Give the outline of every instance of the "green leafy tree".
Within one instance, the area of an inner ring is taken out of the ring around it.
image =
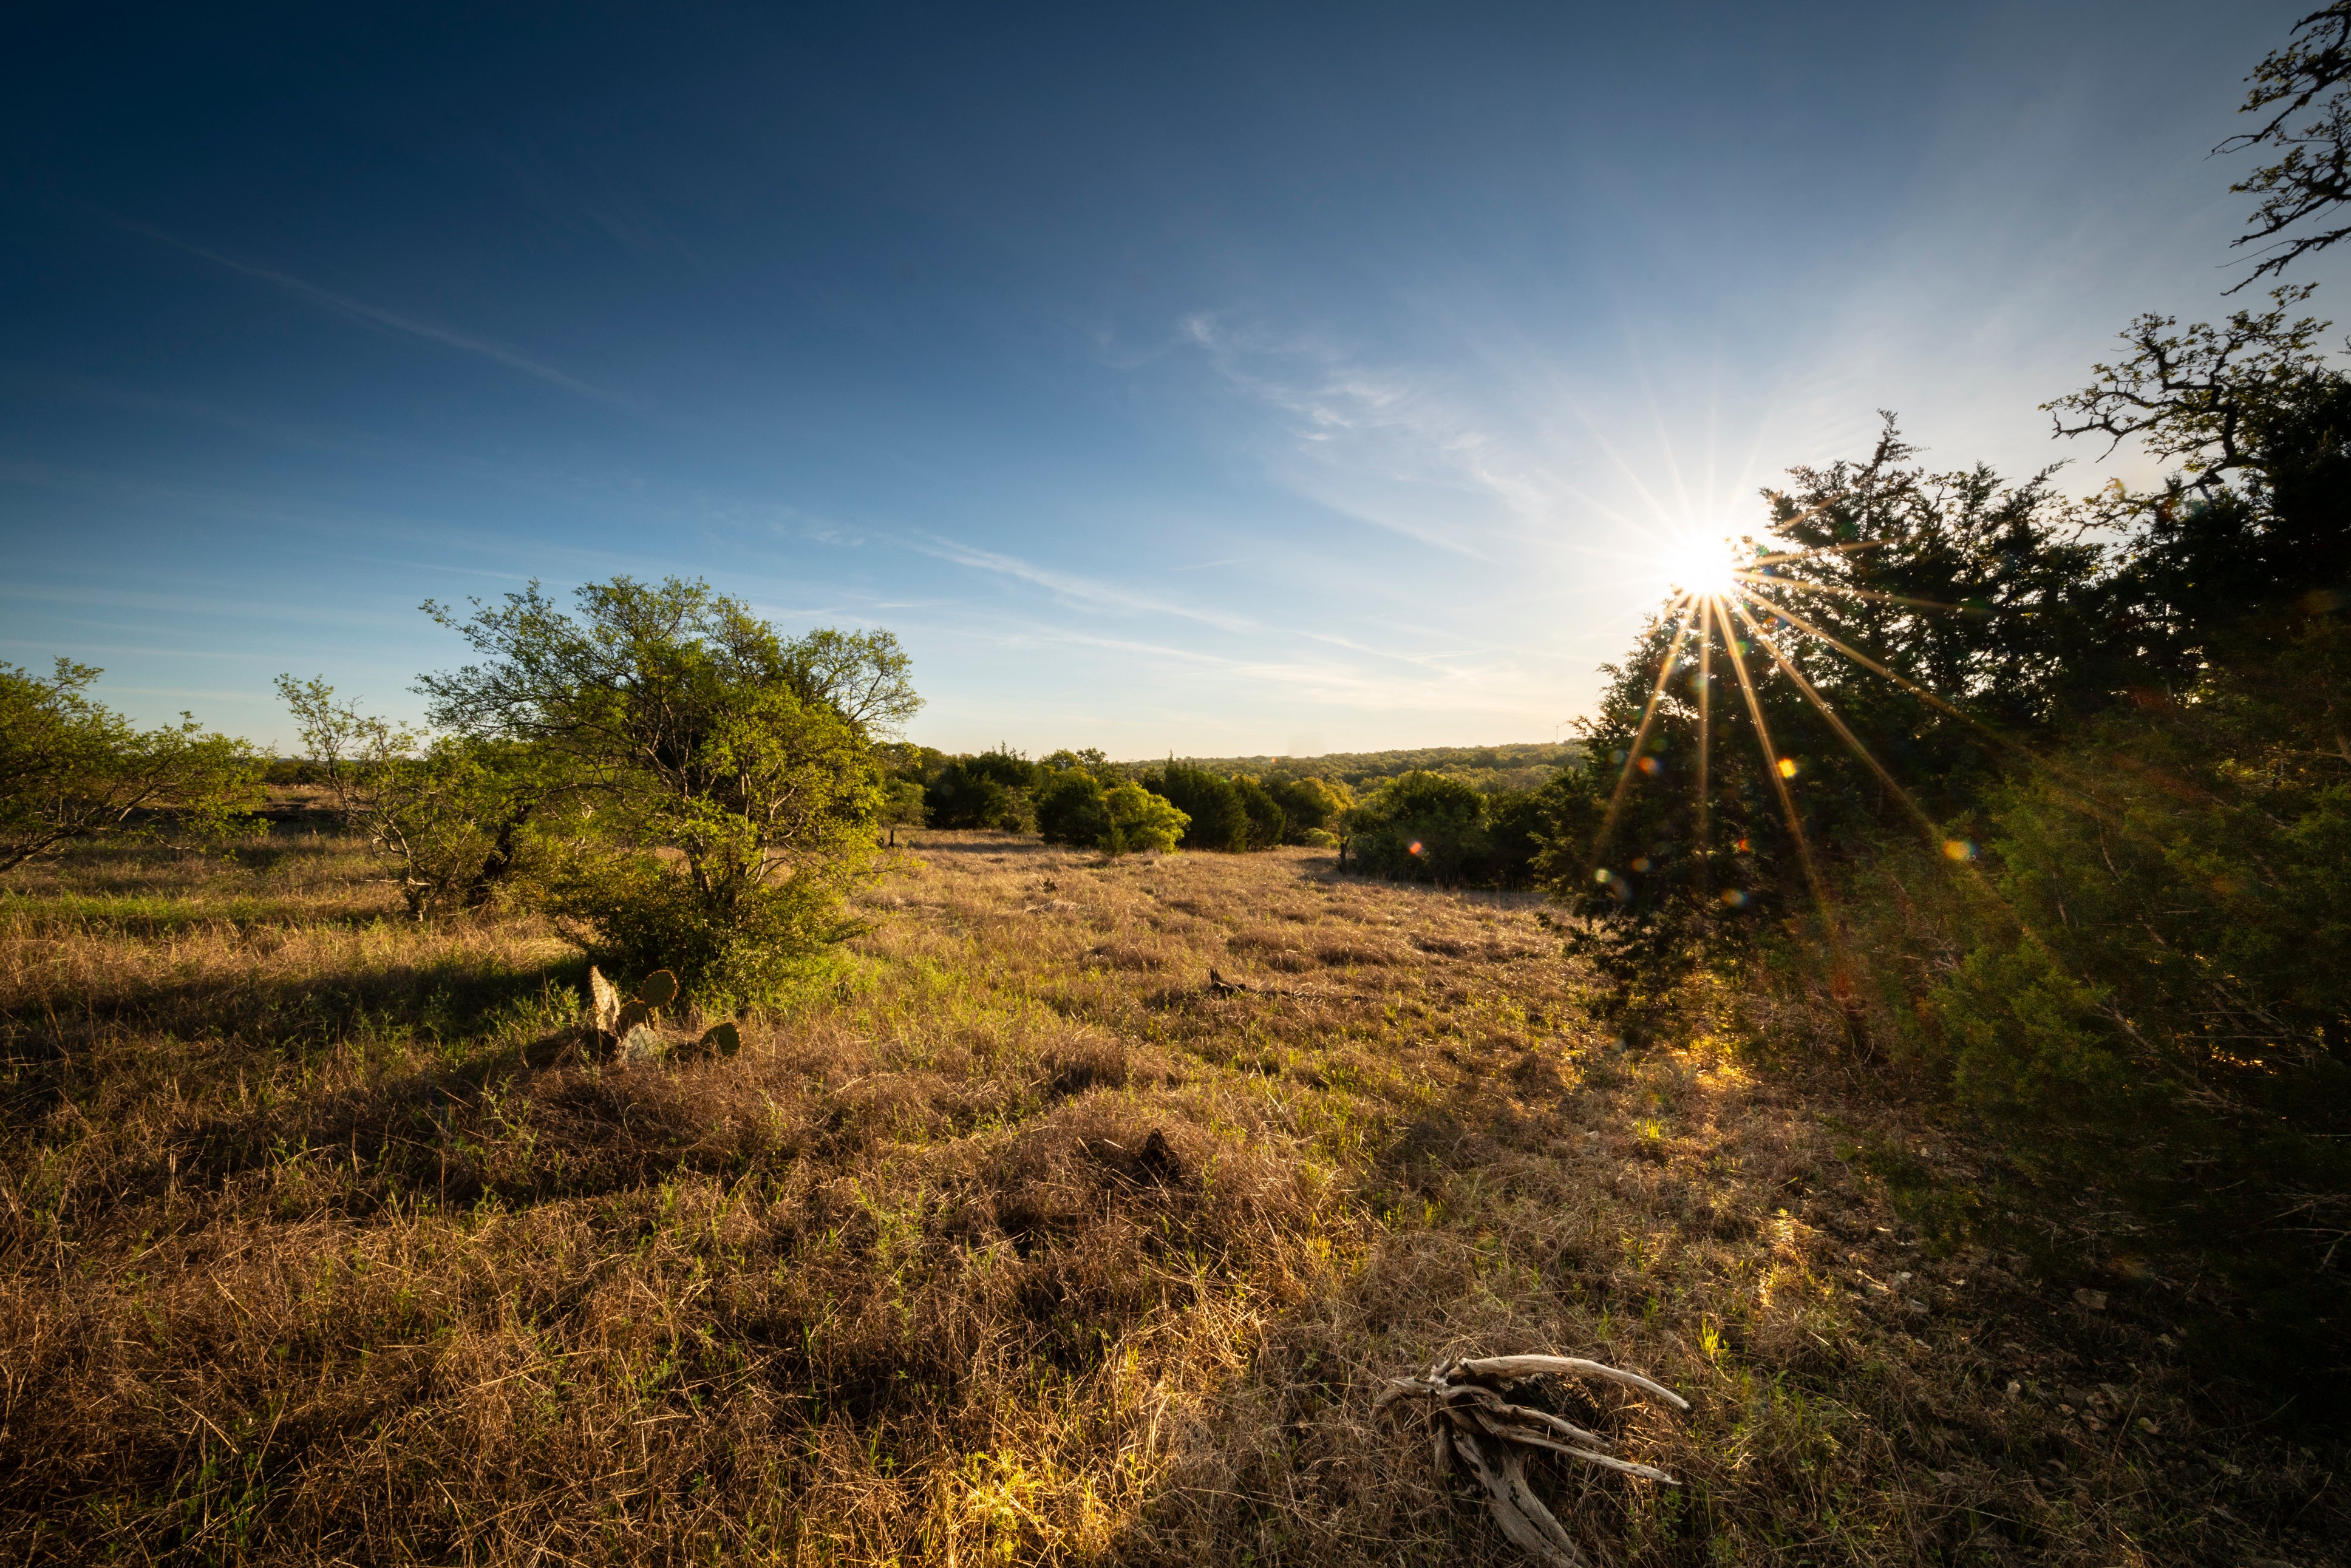
[[[514,883],[535,844],[534,830],[571,798],[560,756],[528,743],[463,736],[434,737],[335,700],[333,688],[319,676],[304,682],[284,674],[276,682],[318,780],[329,789],[337,815],[386,862],[412,915],[423,920],[460,909],[482,909]]]
[[[1579,725],[1585,746],[1583,792],[1607,802],[1580,843],[1562,837],[1546,857],[1555,888],[1594,917],[1646,925],[1635,945],[1668,963],[1694,956],[1699,936],[1743,940],[1768,922],[1808,910],[1837,860],[1896,837],[1920,838],[1968,810],[2016,751],[2158,679],[2176,661],[2129,597],[2107,551],[2083,538],[2084,514],[2052,492],[2045,475],[2013,485],[1985,467],[1934,475],[1921,468],[1889,419],[1867,459],[1792,470],[1789,486],[1764,493],[1777,535],[1788,547],[1760,559],[1736,600],[1717,599],[1706,612],[1654,618],[1629,658],[1611,667],[1598,711]]]
[[[2131,353],[2117,364],[2098,364],[2092,385],[2050,403],[2060,434],[2105,436],[2109,449],[2128,438],[2181,466],[2149,492],[2113,486],[2097,498],[2096,521],[2129,539],[2120,581],[2138,613],[2131,686],[2178,695],[2193,687],[2213,664],[2274,658],[2299,637],[2304,617],[2328,610],[2351,581],[2351,382],[2314,350],[2328,323],[2290,314],[2311,292],[2302,287],[2274,290],[2272,309],[2235,311],[2220,328],[2201,322],[2181,330],[2170,316],[2144,315],[2122,334]]]
[[[900,740],[880,742],[875,747],[877,758],[889,777],[908,779],[919,785],[927,785],[946,765],[950,758],[939,749]]]
[[[784,644],[786,674],[803,706],[830,708],[868,742],[894,738],[924,704],[912,686],[911,660],[893,633],[878,629],[852,632],[820,627]]]
[[[919,783],[904,777],[889,777],[883,781],[879,821],[891,829],[923,826],[928,820],[925,788]]]
[[[1119,768],[1099,748],[1087,747],[1080,749],[1061,748],[1043,758],[1041,766],[1051,771],[1081,770],[1100,779],[1110,780],[1119,776]]]
[[[208,732],[186,713],[179,725],[141,730],[88,694],[101,670],[59,658],[47,679],[11,664],[0,664],[0,873],[50,854],[70,842],[96,838],[151,835],[166,828],[215,837],[244,824],[259,799],[260,761],[242,741]]]
[[[825,949],[858,929],[841,912],[841,895],[870,871],[882,770],[861,727],[877,711],[838,695],[904,680],[904,667],[883,667],[884,647],[864,644],[876,667],[864,677],[838,661],[843,640],[824,639],[835,685],[810,686],[806,638],[797,643],[707,585],[672,579],[654,586],[623,577],[578,590],[576,613],[565,613],[536,586],[462,617],[435,604],[427,612],[467,639],[483,662],[422,679],[435,724],[464,736],[529,745],[552,754],[594,809],[590,830],[568,842],[548,879],[549,907],[601,957],[624,972],[669,967],[704,1001],[750,1001],[776,992]]]

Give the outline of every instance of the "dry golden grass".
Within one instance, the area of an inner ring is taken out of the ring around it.
[[[984,835],[929,835],[871,895],[875,928],[827,993],[747,1027],[741,1056],[664,1069],[583,1064],[563,1036],[584,970],[559,940],[526,923],[407,925],[349,846],[293,834],[238,864],[87,854],[0,905],[0,1019],[7,1061],[0,1160],[0,1549],[16,1561],[1426,1563],[1515,1561],[1473,1500],[1433,1475],[1423,1428],[1369,1410],[1381,1379],[1451,1354],[1560,1349],[1646,1370],[1698,1402],[1685,1424],[1600,1389],[1574,1393],[1578,1416],[1686,1480],[1677,1491],[1589,1470],[1541,1478],[1595,1563],[2315,1563],[2350,1529],[2324,1456],[2262,1434],[2177,1371],[2152,1305],[2089,1310],[1984,1249],[1938,1249],[1907,1228],[1863,1149],[1890,1150],[1957,1185],[1975,1156],[1949,1134],[1749,1065],[1722,1024],[1629,1056],[1585,1021],[1583,985],[1528,899],[1356,883],[1312,851],[1117,862]]]

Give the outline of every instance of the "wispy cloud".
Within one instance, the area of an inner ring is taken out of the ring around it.
[[[308,302],[378,329],[410,336],[488,360],[567,391],[612,406],[632,406],[625,398],[575,377],[506,344],[380,308],[279,271],[240,261],[126,218],[112,217],[123,228],[254,280],[267,283]]]
[[[1673,400],[1661,402],[1630,329],[1622,351],[1570,365],[1491,324],[1482,331],[1447,322],[1452,350],[1441,362],[1366,355],[1309,329],[1270,330],[1211,311],[1186,318],[1185,333],[1231,392],[1279,415],[1274,434],[1255,444],[1278,482],[1331,508],[1436,548],[1514,572],[1566,558],[1615,559],[1635,569],[1627,582],[1663,591],[1662,567],[1675,546],[1752,516],[1755,455],[1778,413],[1776,398],[1747,394],[1726,411],[1719,367],[1677,366]],[[1734,474],[1721,469],[1716,454],[1724,414],[1755,426],[1754,449]]]
[[[1050,591],[1065,601],[1101,609],[1173,616],[1234,632],[1257,631],[1256,623],[1244,617],[1143,594],[1109,583],[1035,565],[1021,559],[970,547],[938,536],[924,535],[908,546],[921,553],[961,566],[1025,581]]]

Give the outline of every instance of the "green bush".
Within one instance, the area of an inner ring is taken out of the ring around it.
[[[1241,853],[1250,847],[1250,821],[1247,805],[1230,779],[1185,763],[1170,762],[1156,775],[1142,782],[1186,817],[1188,824],[1181,839],[1182,848]]]
[[[879,820],[884,826],[922,826],[928,821],[925,786],[913,779],[902,777],[891,777],[884,781]]]
[[[1054,774],[1039,792],[1037,808],[1040,829],[1046,841],[1102,849],[1111,855],[1144,851],[1165,852],[1175,848],[1188,823],[1188,816],[1161,797],[1131,781],[1118,781],[1106,789],[1092,772],[1073,770]]]
[[[1105,790],[1103,802],[1109,826],[1102,845],[1113,856],[1129,852],[1166,852],[1175,850],[1190,821],[1186,813],[1163,798],[1133,782],[1125,780]]]
[[[1048,777],[1047,770],[1007,747],[947,761],[925,788],[930,824],[935,827],[1027,832],[1036,829],[1034,793]]]
[[[242,741],[205,732],[189,714],[177,725],[141,731],[87,694],[100,670],[59,659],[47,680],[12,664],[0,664],[0,873],[41,858],[77,840],[154,834],[168,829],[215,837],[242,826],[259,800],[262,762]]]
[[[353,704],[338,702],[322,677],[301,682],[282,674],[276,682],[308,755],[305,764],[326,788],[346,830],[362,835],[388,870],[413,917],[423,920],[461,909],[481,909],[517,880],[550,816],[578,803],[580,794],[560,754],[522,742],[455,735],[430,739],[409,727],[360,713]]]
[[[1040,834],[1047,842],[1092,847],[1102,843],[1112,827],[1103,786],[1090,772],[1072,770],[1055,774],[1048,779],[1036,796],[1036,819]]]
[[[1262,787],[1282,812],[1284,822],[1282,841],[1297,843],[1317,843],[1317,833],[1332,841],[1322,847],[1334,847],[1336,841],[1329,833],[1343,810],[1353,802],[1352,793],[1344,784],[1318,778],[1295,778],[1278,776],[1262,779]]]
[[[1245,848],[1255,852],[1269,849],[1287,841],[1289,825],[1286,814],[1275,796],[1252,777],[1236,776],[1230,780],[1246,821]]]
[[[1991,793],[1985,810],[1988,870],[1999,904],[1977,907],[1961,962],[1931,993],[1949,1041],[1950,1083],[1960,1101],[2001,1130],[2019,1166],[2060,1183],[2091,1182],[2128,1200],[2168,1248],[2195,1253],[2250,1302],[2262,1326],[2231,1355],[2307,1365],[2323,1349],[2339,1363],[2351,1329],[2334,1261],[2351,1233],[2351,769],[2307,721],[2215,693],[2193,706],[2116,722],[2056,758],[2063,772],[2027,771]],[[2326,625],[2296,656],[2297,682],[2313,715],[2351,697],[2341,628]]]
[[[1456,884],[1513,885],[1524,883],[1536,874],[1537,862],[1559,825],[1562,800],[1573,790],[1555,780],[1542,790],[1489,793],[1446,775],[1418,770],[1397,776],[1345,814],[1348,861],[1355,870],[1386,878]]]
[[[865,927],[842,914],[841,894],[864,867],[855,860],[836,859],[778,883],[737,877],[709,884],[680,873],[674,861],[654,851],[609,851],[575,845],[558,854],[543,880],[543,905],[608,971],[637,977],[664,968],[677,975],[687,995],[706,1008],[725,1009],[772,1000],[828,970],[830,948]]]

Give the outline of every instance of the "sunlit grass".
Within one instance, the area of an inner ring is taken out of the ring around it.
[[[1347,881],[1317,852],[1119,861],[979,835],[928,835],[868,901],[877,925],[836,978],[747,1029],[740,1057],[664,1070],[589,1065],[563,1051],[579,961],[532,924],[180,919],[205,908],[357,910],[385,895],[361,856],[66,868],[0,931],[0,1021],[10,1043],[0,1160],[1,1539],[31,1558],[1143,1562],[1508,1561],[1480,1513],[1437,1481],[1417,1431],[1371,1416],[1380,1379],[1458,1351],[1558,1349],[1640,1367],[1698,1400],[1686,1427],[1604,1398],[1588,1416],[1689,1482],[1677,1492],[1595,1475],[1538,1474],[1595,1560],[2095,1561],[2251,1540],[2210,1515],[2151,1501],[2142,1476],[2172,1450],[2143,1437],[2110,1444],[2056,1410],[2087,1332],[2059,1321],[2010,1254],[1923,1246],[1866,1153],[1919,1141],[1890,1111],[1828,1103],[1745,1061],[1735,998],[1694,989],[1678,1030],[1643,1054],[1611,1045],[1533,899]],[[2099,1371],[2172,1433],[2192,1420],[2160,1358],[2135,1341],[2095,1352],[2144,1368]],[[2212,1496],[2210,1470],[2171,1482],[2175,1498]]]

